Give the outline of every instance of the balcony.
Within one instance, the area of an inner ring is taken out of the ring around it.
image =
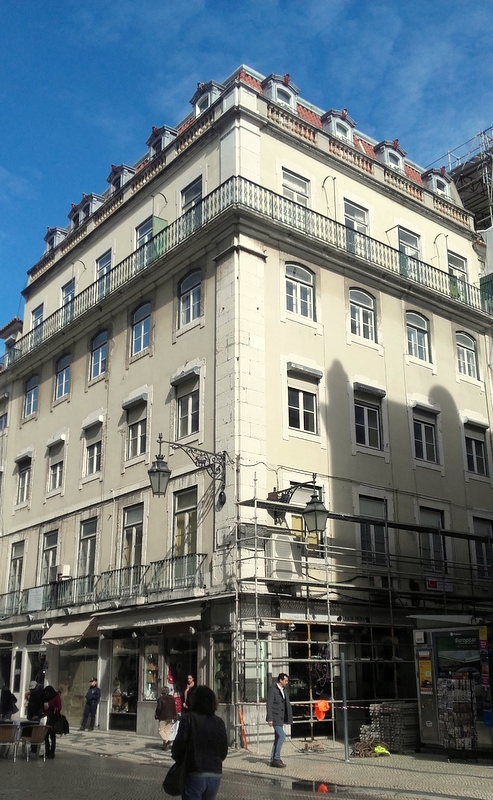
[[[58,333],[74,323],[92,308],[99,306],[138,275],[188,240],[195,232],[231,208],[244,209],[264,219],[277,223],[289,231],[298,231],[336,251],[341,251],[422,286],[435,294],[447,297],[461,305],[491,314],[490,297],[476,286],[462,281],[458,292],[457,283],[449,273],[418,260],[405,257],[407,266],[403,267],[403,254],[390,246],[360,233],[351,231],[343,225],[323,215],[319,214],[243,178],[237,176],[228,180],[204,198],[194,207],[117,265],[105,277],[104,292],[99,279],[73,298],[69,315],[66,308],[61,308],[47,318],[37,327],[16,341],[15,347],[7,351],[0,363],[0,369],[5,369],[23,358]]]
[[[0,595],[0,619],[19,615],[83,605],[91,603],[100,605],[118,600],[119,605],[132,605],[134,601],[147,596],[151,593],[164,593],[179,589],[193,590],[204,588],[204,573],[203,569],[206,558],[206,554],[190,554],[162,560],[148,565],[141,565],[106,571],[98,575],[91,575],[65,579],[60,581]]]

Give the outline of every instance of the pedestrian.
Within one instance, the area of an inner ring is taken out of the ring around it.
[[[56,746],[56,727],[59,722],[62,705],[60,694],[50,685],[43,690],[44,704],[44,709],[47,719],[48,731],[45,738],[45,755],[46,759],[54,759]]]
[[[39,720],[44,714],[44,705],[43,686],[34,680],[29,685],[29,689],[26,695],[27,699],[26,716],[28,720]]]
[[[182,717],[176,738],[172,746],[172,757],[179,765],[185,761],[185,774],[181,800],[214,800],[218,792],[222,773],[222,763],[227,756],[228,744],[225,725],[222,719],[215,715],[217,700],[213,691],[205,686],[199,686],[194,688],[193,709]]]
[[[79,730],[84,731],[90,716],[90,721],[89,732],[94,730],[97,707],[99,703],[101,695],[101,691],[97,684],[98,683],[97,678],[91,678],[90,685],[85,697],[86,701],[84,709],[82,721]]]
[[[169,742],[171,732],[172,724],[176,719],[177,715],[174,698],[169,693],[168,687],[161,688],[161,694],[158,699],[155,714],[155,719],[159,721],[159,734],[162,740],[162,750],[168,750]]]
[[[194,695],[196,690],[195,682],[193,677],[190,673],[187,677],[187,683],[183,695],[182,712],[190,712],[192,704]]]
[[[13,714],[18,711],[17,704],[17,699],[8,688],[6,685],[1,689],[0,698],[0,719],[6,721],[10,721]]]
[[[266,720],[268,725],[274,728],[274,742],[271,755],[270,767],[282,768],[286,766],[281,759],[281,748],[286,736],[284,729],[284,724],[292,724],[293,718],[292,709],[287,691],[287,687],[289,680],[289,676],[285,673],[280,673],[277,678],[277,682],[271,685],[268,692],[267,699],[267,711]]]

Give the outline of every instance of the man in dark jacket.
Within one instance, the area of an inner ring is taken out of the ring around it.
[[[162,741],[162,749],[167,750],[173,721],[177,718],[176,708],[174,698],[170,696],[168,687],[161,688],[161,694],[158,700],[155,715],[156,720],[159,720],[159,731]]]
[[[270,765],[273,767],[282,768],[286,766],[281,759],[281,748],[286,736],[283,728],[284,724],[292,724],[293,718],[292,709],[287,691],[287,687],[289,680],[288,674],[280,673],[278,676],[277,682],[270,687],[267,698],[267,711],[266,720],[269,726],[274,728],[274,743],[272,751]]]
[[[90,724],[89,731],[94,731],[95,719],[97,708],[101,695],[101,691],[97,685],[97,678],[91,679],[89,688],[86,694],[86,704],[85,704],[82,722],[79,730],[85,730],[87,722],[90,716]]]

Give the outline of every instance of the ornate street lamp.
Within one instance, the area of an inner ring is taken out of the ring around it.
[[[306,530],[310,533],[317,533],[317,535],[323,534],[325,530],[329,513],[320,499],[317,493],[314,492],[305,508],[301,513],[305,523]]]
[[[171,475],[171,471],[168,466],[162,454],[162,445],[164,441],[161,432],[157,440],[159,447],[159,451],[156,455],[151,467],[148,472],[152,492],[154,496],[164,496],[166,492],[169,480]]]

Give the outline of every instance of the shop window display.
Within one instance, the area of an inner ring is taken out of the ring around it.
[[[112,687],[110,725],[111,729],[135,730],[137,709],[138,688],[139,649],[138,638],[133,638],[131,634],[113,640],[112,677]]]
[[[158,643],[157,639],[153,639],[146,642],[144,655],[143,700],[152,700],[157,701],[159,693],[159,686],[160,679],[158,667]]]

